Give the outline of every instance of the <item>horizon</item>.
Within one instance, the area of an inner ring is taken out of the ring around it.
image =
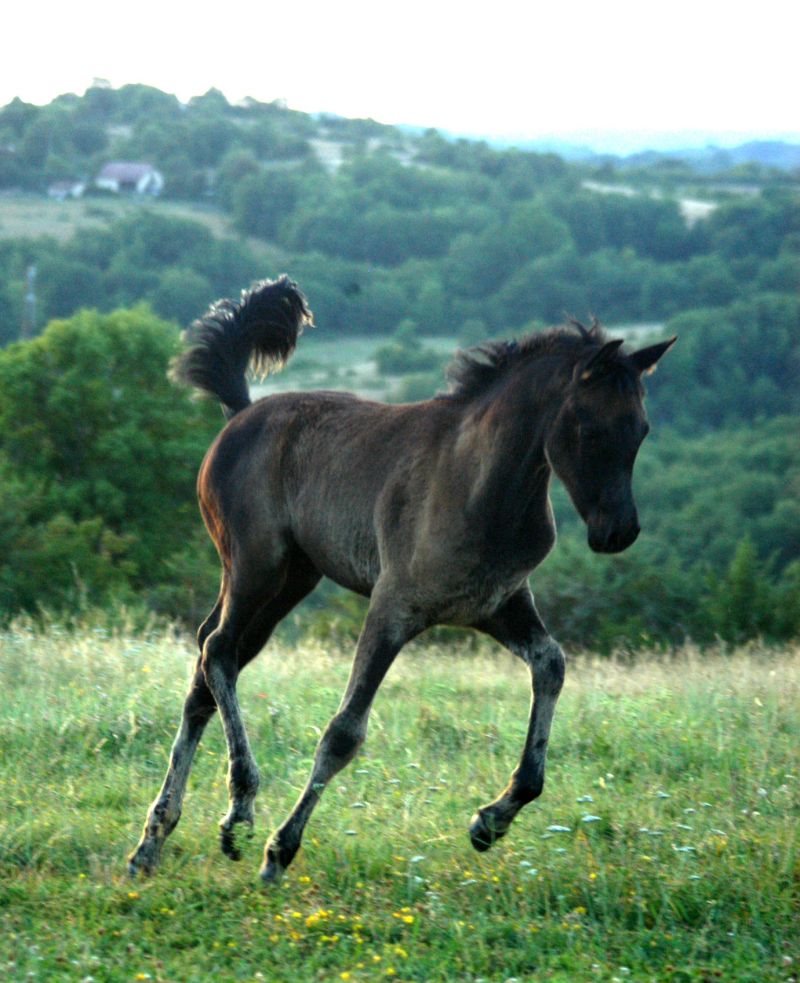
[[[403,8],[378,8],[364,0],[343,0],[334,8],[317,0],[295,0],[290,17],[277,13],[254,15],[244,0],[231,0],[223,14],[193,10],[190,19],[182,9],[142,0],[120,31],[108,22],[107,9],[96,0],[79,0],[48,12],[48,30],[43,33],[36,5],[16,9],[9,19],[19,43],[8,47],[0,80],[0,106],[16,97],[41,106],[68,92],[81,94],[98,78],[114,86],[142,83],[176,95],[182,102],[217,87],[233,104],[248,96],[263,102],[282,100],[292,109],[315,114],[324,113],[513,144],[554,141],[589,146],[601,153],[713,145],[728,146],[754,138],[800,142],[794,75],[795,19],[778,0],[763,0],[757,19],[716,2],[699,6],[683,0],[645,11],[633,0],[613,0],[601,9],[584,2],[563,10],[521,9],[511,0],[498,0],[490,9],[443,0],[435,5],[409,0]]]
[[[750,142],[777,142],[800,146],[800,130],[751,129],[747,130],[678,129],[597,129],[542,131],[457,131],[447,127],[421,124],[412,120],[390,121],[373,117],[347,116],[340,112],[325,108],[310,109],[292,105],[283,97],[260,99],[251,95],[233,97],[218,86],[211,85],[206,89],[182,96],[166,89],[160,90],[174,96],[184,105],[212,90],[220,91],[231,105],[242,104],[251,99],[261,102],[283,102],[289,109],[317,117],[327,116],[352,119],[370,119],[380,124],[414,131],[437,130],[446,138],[485,141],[495,146],[529,148],[542,152],[589,151],[598,155],[626,156],[649,151],[660,152],[734,148]],[[45,106],[63,97],[76,96],[81,99],[90,88],[98,85],[118,89],[128,85],[141,85],[161,89],[158,85],[145,81],[134,82],[129,80],[113,85],[110,80],[94,77],[89,84],[68,90],[55,92],[52,96],[29,100],[18,94],[0,103],[0,111],[16,99],[34,105]]]

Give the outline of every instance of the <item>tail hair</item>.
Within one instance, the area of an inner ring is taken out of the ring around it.
[[[313,325],[313,315],[302,292],[288,276],[282,275],[275,281],[264,280],[243,291],[238,302],[228,299],[219,300],[211,306],[203,317],[193,322],[185,335],[191,346],[174,360],[169,373],[173,380],[190,385],[218,399],[226,416],[230,418],[251,404],[247,380],[248,368],[262,378],[271,370],[282,365],[290,356],[305,325]]]

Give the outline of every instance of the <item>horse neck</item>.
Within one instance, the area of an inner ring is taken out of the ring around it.
[[[513,513],[523,525],[536,517],[528,514],[546,508],[551,469],[545,451],[548,433],[561,409],[569,375],[561,363],[549,358],[543,358],[511,372],[506,380],[501,380],[495,389],[473,407],[465,420],[465,427],[474,428],[474,446],[480,459],[479,465],[483,495],[487,502],[508,518]]]

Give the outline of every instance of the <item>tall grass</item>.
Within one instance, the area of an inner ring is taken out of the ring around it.
[[[21,627],[0,636],[0,977],[16,980],[542,980],[788,980],[800,961],[800,718],[800,650],[683,651],[630,663],[586,657],[573,659],[554,725],[545,795],[521,814],[505,840],[484,856],[473,853],[465,833],[469,816],[503,787],[522,747],[529,699],[527,672],[509,656],[489,647],[470,656],[423,643],[401,654],[377,698],[366,747],[354,764],[333,782],[311,822],[303,848],[280,888],[264,892],[256,877],[264,837],[282,820],[305,781],[318,735],[337,704],[349,667],[349,655],[307,644],[292,650],[271,648],[242,676],[240,694],[262,775],[256,839],[246,844],[241,864],[227,862],[217,848],[216,823],[225,810],[225,751],[219,724],[213,721],[201,746],[181,820],[154,879],[131,882],[123,865],[163,773],[195,651],[188,640],[167,634],[113,636],[103,630],[41,633]]]

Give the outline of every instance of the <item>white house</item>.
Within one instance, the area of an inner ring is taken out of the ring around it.
[[[164,184],[163,176],[152,165],[144,163],[120,162],[113,162],[104,166],[96,178],[94,183],[97,187],[114,193],[131,192],[139,194],[157,195],[163,190]]]

